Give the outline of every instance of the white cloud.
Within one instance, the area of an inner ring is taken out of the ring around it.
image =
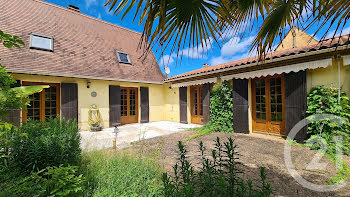
[[[232,38],[222,46],[221,51],[221,56],[231,56],[239,52],[243,52],[247,50],[249,46],[252,42],[254,39],[254,37],[249,37],[243,40],[239,40],[241,39],[237,37],[234,37]]]
[[[100,19],[102,19],[101,13],[98,13],[98,14],[97,18]]]
[[[96,5],[98,2],[98,0],[85,0],[85,4],[88,9],[91,5]]]
[[[243,40],[241,40],[237,37],[235,37],[231,38],[228,42],[224,44],[221,50],[221,55],[217,57],[213,57],[210,61],[210,65],[216,65],[234,61],[258,55],[256,49],[251,52],[249,51],[249,47],[254,38],[253,36],[247,38]]]
[[[160,63],[164,66],[168,66],[174,62],[174,55],[163,55],[160,60]]]
[[[203,54],[208,51],[212,48],[213,38],[211,37],[203,41],[203,47],[202,44],[200,44],[197,46],[189,48],[186,48],[181,51],[180,52],[179,54],[187,57],[194,58],[208,58]]]
[[[340,36],[340,33],[343,35],[349,34],[350,32],[350,26],[345,28],[342,30],[342,32],[338,29],[337,33],[335,34],[335,30],[328,32],[327,36],[326,37],[326,38],[330,38],[334,36],[334,33],[335,35],[335,37]]]

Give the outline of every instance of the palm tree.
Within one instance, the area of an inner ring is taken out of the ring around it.
[[[350,16],[350,0],[145,0],[107,0],[105,6],[109,6],[109,11],[113,11],[113,14],[122,14],[123,19],[129,12],[134,12],[133,21],[138,20],[139,25],[143,25],[143,35],[140,43],[146,46],[146,51],[156,46],[163,52],[166,48],[171,47],[171,52],[177,52],[178,56],[182,48],[187,47],[201,46],[205,47],[211,44],[210,40],[212,39],[219,44],[218,40],[225,37],[229,32],[239,36],[241,32],[249,28],[250,31],[255,30],[251,27],[256,26],[258,30],[254,41],[251,46],[251,50],[258,50],[260,57],[272,48],[277,37],[282,37],[286,29],[296,25],[305,28],[309,28],[315,24],[319,27],[315,34],[323,27],[328,26],[327,30],[322,37],[323,39],[334,22],[338,24],[336,29],[342,30]]]

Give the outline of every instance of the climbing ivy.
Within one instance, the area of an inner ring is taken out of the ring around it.
[[[232,88],[231,84],[227,82],[222,82],[224,83],[219,83],[215,85],[211,94],[210,99],[210,120],[205,127],[213,132],[220,132],[229,133],[233,132],[233,107],[232,92]]]

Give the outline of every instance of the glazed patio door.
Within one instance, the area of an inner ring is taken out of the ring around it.
[[[284,99],[285,95],[284,90],[284,75],[277,75],[273,76],[270,76],[263,78],[252,79],[252,87],[253,109],[253,132],[263,132],[273,134],[281,135],[285,135],[285,126]]]
[[[202,93],[202,87],[201,85],[197,85],[195,86],[191,86],[190,90],[191,100],[191,123],[198,124],[203,124],[202,120],[203,118],[203,112]]]
[[[28,119],[34,120],[38,120],[42,121],[46,120],[50,118],[54,118],[58,115],[60,114],[60,84],[52,83],[45,83],[27,82],[23,82],[22,86],[37,85],[48,85],[51,87],[43,89],[43,91],[29,96],[29,106],[27,106],[27,110],[23,109],[22,114],[23,114],[22,119],[23,122],[27,122]]]
[[[121,104],[121,124],[125,124],[136,123],[138,122],[138,88],[122,87],[120,88]]]

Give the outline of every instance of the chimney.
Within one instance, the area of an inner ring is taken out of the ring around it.
[[[209,67],[209,64],[208,63],[204,63],[203,66],[203,68],[205,68]]]
[[[81,12],[79,8],[79,7],[72,5],[68,5],[68,7],[67,8],[74,11],[79,12]]]

